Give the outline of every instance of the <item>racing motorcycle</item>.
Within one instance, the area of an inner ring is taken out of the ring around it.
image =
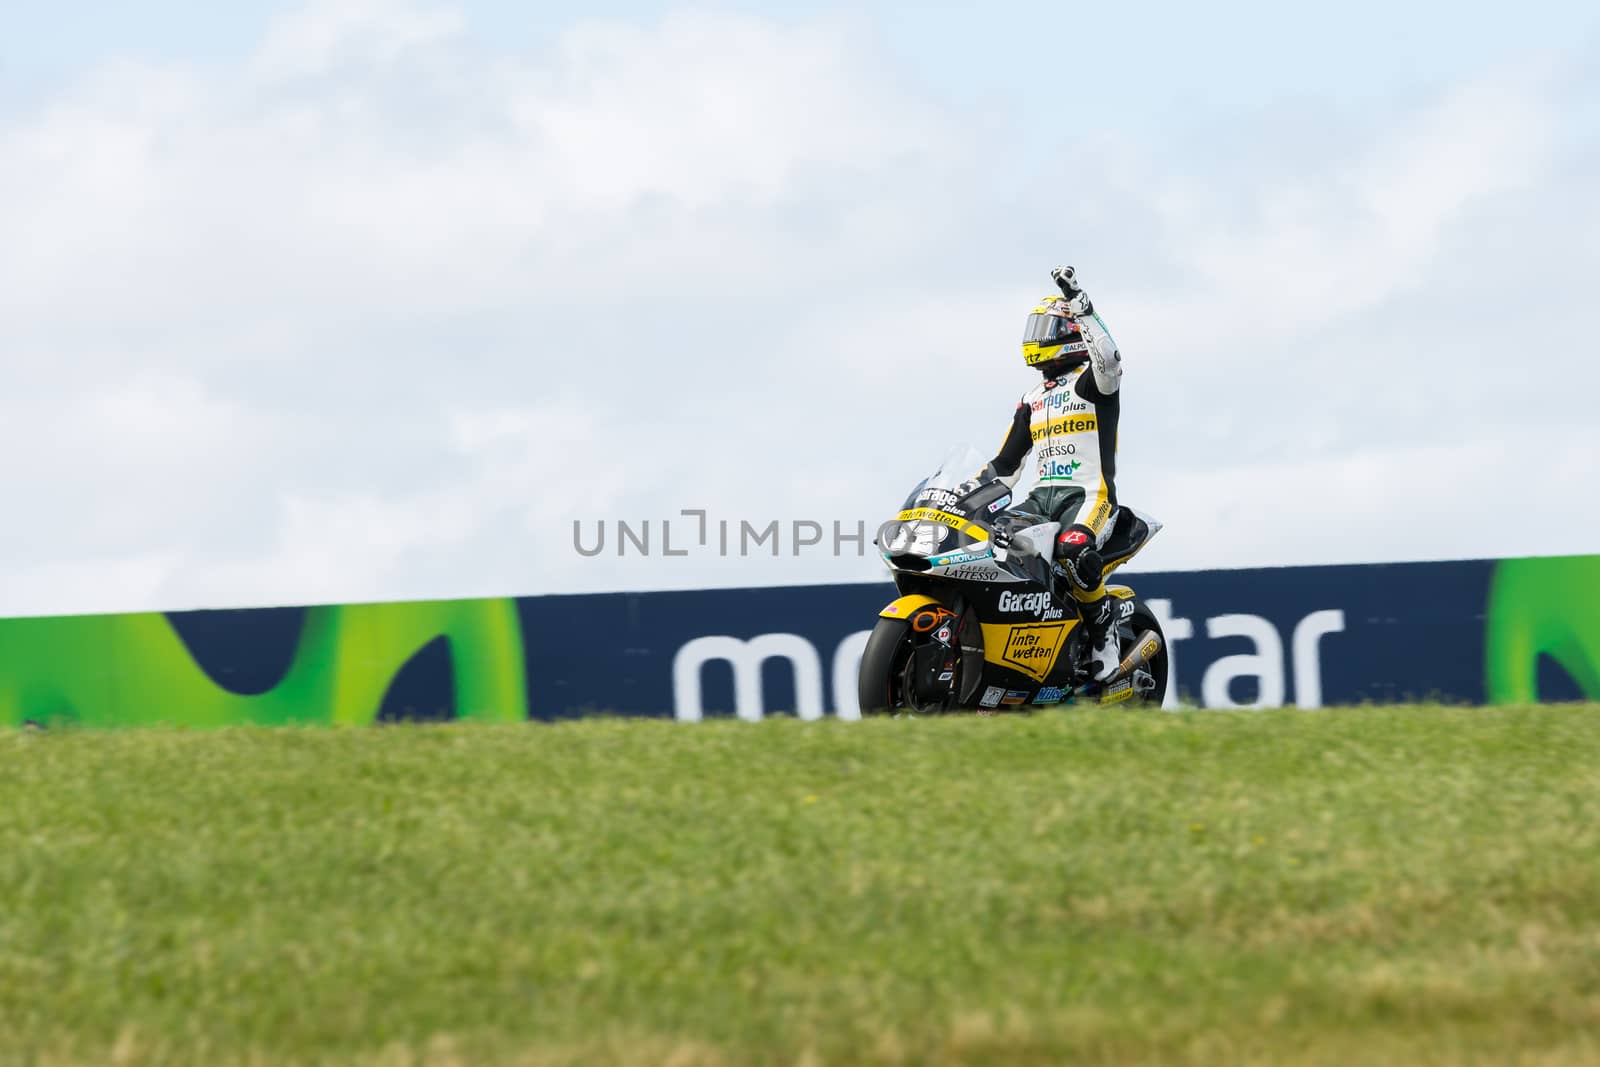
[[[959,712],[994,714],[1068,703],[1161,705],[1168,682],[1168,653],[1160,622],[1130,587],[1106,584],[1114,600],[1121,659],[1117,670],[1101,683],[1092,679],[1089,642],[1082,631],[1076,603],[1065,591],[1064,574],[1052,556],[1058,525],[1007,512],[1013,493],[1002,481],[973,479],[984,462],[974,449],[959,449],[910,492],[897,516],[880,526],[874,539],[900,595],[883,609],[862,655],[858,685],[861,714],[926,715]],[[1116,508],[1099,549],[1108,573],[1140,551],[1162,527],[1156,520],[1129,507]]]

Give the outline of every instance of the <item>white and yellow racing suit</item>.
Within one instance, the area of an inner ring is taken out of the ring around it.
[[[1015,487],[1030,451],[1036,457],[1038,484],[1023,502],[1013,507],[1009,524],[1015,528],[1035,523],[1058,522],[1054,559],[1063,566],[1085,622],[1096,626],[1110,619],[1103,574],[1122,560],[1102,560],[1098,551],[1110,530],[1110,519],[1116,506],[1115,455],[1120,404],[1121,354],[1099,315],[1089,314],[1077,319],[1088,348],[1084,356],[1056,362],[1067,366],[1023,395],[1001,449],[989,466],[991,473]]]

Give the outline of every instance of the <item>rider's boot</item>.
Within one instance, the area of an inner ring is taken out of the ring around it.
[[[1078,606],[1090,652],[1091,676],[1097,681],[1104,681],[1115,673],[1120,663],[1119,644],[1114,623],[1115,613],[1112,596],[1103,594],[1093,601],[1079,601]]]
[[[1078,608],[1090,654],[1090,673],[1094,680],[1103,681],[1113,675],[1120,663],[1119,644],[1114,623],[1116,615],[1112,599],[1105,588],[1103,578],[1103,562],[1095,547],[1091,546],[1074,553],[1062,553],[1058,561],[1067,578],[1066,590]]]

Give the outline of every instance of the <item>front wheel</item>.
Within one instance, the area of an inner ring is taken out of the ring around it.
[[[948,651],[932,644],[926,635],[915,633],[908,619],[880,618],[869,637],[861,659],[858,681],[858,700],[862,716],[941,714],[947,706],[950,691],[949,674],[944,674],[945,682],[937,681],[938,668],[926,660],[929,655],[948,655]]]
[[[910,659],[912,647],[910,625],[905,619],[880,618],[869,637],[861,659],[858,680],[858,699],[862,716],[891,714],[900,705],[904,670]]]

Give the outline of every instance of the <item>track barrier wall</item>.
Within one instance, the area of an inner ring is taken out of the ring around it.
[[[0,619],[0,725],[75,723],[89,726],[338,723],[455,719],[554,720],[601,714],[697,719],[735,715],[752,721],[770,713],[855,718],[856,668],[869,631],[895,590],[885,583],[32,618]],[[1168,706],[1221,707],[1445,701],[1472,704],[1600,699],[1600,555],[1522,559],[1121,574],[1162,619],[1173,658]]]

